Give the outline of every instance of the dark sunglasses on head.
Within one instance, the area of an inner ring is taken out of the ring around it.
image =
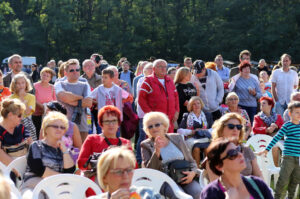
[[[157,128],[161,126],[163,124],[159,123],[155,123],[157,124],[149,125],[147,128],[150,130],[155,127]]]
[[[68,71],[71,72],[75,72],[73,71],[79,72],[81,70],[79,69],[72,69]]]
[[[221,159],[222,161],[228,158],[228,159],[232,160],[236,159],[240,152],[241,154],[242,152],[242,147],[240,146],[236,147],[235,149],[231,149],[227,151],[227,153],[225,157]]]
[[[235,125],[230,123],[225,125],[226,126],[230,129],[232,130],[236,127],[238,130],[241,130],[243,127],[244,126],[239,124]]]

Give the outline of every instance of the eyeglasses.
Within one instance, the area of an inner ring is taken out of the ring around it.
[[[71,72],[76,72],[74,71],[78,72],[81,70],[79,69],[72,69],[68,71]]]
[[[163,124],[159,123],[155,123],[157,124],[149,125],[147,128],[150,130],[155,127],[157,128],[161,126]]]
[[[239,146],[234,149],[232,149],[228,150],[226,156],[223,158],[221,158],[221,162],[222,161],[228,158],[228,159],[233,160],[234,160],[238,157],[239,153],[240,153],[244,152],[242,151],[242,147],[240,146]]]
[[[59,129],[64,130],[67,128],[65,126],[53,125],[49,125],[46,127],[52,127],[56,129],[57,129],[61,128]]]
[[[238,101],[238,98],[229,98],[228,101]]]
[[[18,114],[13,114],[15,115],[19,118],[22,118],[22,114],[20,113],[21,114],[16,115]]]
[[[107,125],[111,124],[115,124],[119,121],[117,120],[106,120],[102,121],[102,123]]]
[[[122,176],[126,173],[128,175],[132,174],[133,172],[133,168],[128,168],[126,169],[111,169],[109,172],[113,174],[118,176]]]
[[[231,123],[224,125],[226,126],[230,129],[232,130],[236,127],[239,131],[240,130],[243,128],[243,125],[237,124],[238,125],[230,124]]]

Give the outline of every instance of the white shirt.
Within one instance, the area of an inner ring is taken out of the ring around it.
[[[284,72],[282,68],[281,68],[274,71],[271,77],[271,81],[272,83],[276,83],[276,91],[279,103],[282,104],[286,103],[287,104],[289,103],[291,94],[295,91],[294,86],[298,86],[299,79],[297,74],[294,70],[290,69],[289,70],[288,72]]]

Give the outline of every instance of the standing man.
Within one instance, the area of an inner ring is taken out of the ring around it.
[[[215,57],[215,62],[217,66],[217,72],[224,83],[229,82],[230,69],[224,66],[223,63],[223,58],[221,54],[220,54]]]
[[[271,87],[272,95],[276,103],[275,104],[275,109],[276,113],[281,115],[282,117],[285,110],[286,108],[287,110],[287,105],[290,101],[290,97],[293,92],[297,89],[299,80],[298,76],[296,71],[290,69],[291,60],[291,56],[287,54],[283,54],[281,57],[282,68],[273,71],[271,79],[272,86]]]
[[[89,128],[87,122],[86,107],[90,108],[92,105],[92,100],[89,96],[91,92],[89,86],[87,82],[78,81],[80,75],[80,71],[79,62],[77,59],[69,59],[65,66],[65,72],[67,79],[63,81],[59,81],[55,83],[55,90],[58,100],[64,104],[67,110],[67,115],[68,119],[72,121],[77,123],[83,142],[88,134]]]
[[[242,63],[242,61],[249,61],[247,62],[251,63],[250,57],[251,59],[251,55],[250,51],[246,50],[244,50],[240,52],[239,59],[240,63]],[[240,70],[239,72],[239,66],[231,68],[230,73],[230,78],[231,78],[236,75],[239,74]],[[258,70],[253,67],[250,68],[250,73],[255,75],[258,76]]]
[[[200,97],[205,105],[203,109],[206,112],[211,114],[212,116],[213,122],[221,117],[220,107],[219,106],[222,101],[224,94],[224,90],[223,83],[220,77],[216,71],[209,69],[205,68],[205,63],[201,60],[196,60],[194,63],[194,76],[196,76],[196,82],[193,82],[194,85],[200,89]]]
[[[191,71],[193,68],[192,58],[190,57],[185,57],[184,60],[184,66],[190,68]]]
[[[13,77],[18,74],[21,73],[22,73],[30,80],[31,84],[31,85],[33,89],[30,93],[34,93],[34,89],[33,82],[31,77],[28,73],[21,71],[23,66],[22,61],[22,57],[16,53],[8,58],[8,65],[11,70],[10,72],[6,73],[7,74],[3,77],[3,81],[4,87],[8,87],[9,88]]]
[[[102,77],[95,72],[95,63],[91,59],[87,59],[83,61],[82,65],[84,73],[81,77],[87,79],[89,85],[91,90],[92,91],[99,86],[102,82]],[[100,133],[99,128],[98,119],[97,114],[98,116],[98,109],[96,105],[97,104],[94,104],[91,109],[92,119],[92,124],[93,122],[95,126],[98,134]]]
[[[165,113],[169,118],[170,122],[170,126],[168,132],[174,132],[174,122],[177,121],[179,114],[179,106],[178,95],[177,91],[173,82],[167,75],[167,62],[162,59],[156,59],[153,64],[153,69],[154,73],[150,76],[146,77],[142,85],[139,93],[138,102],[142,110],[145,114],[152,111],[157,111]]]
[[[130,68],[130,63],[128,61],[124,61],[122,64],[122,72],[120,72],[119,77],[119,79],[127,82],[130,88],[131,91],[132,87],[133,80],[135,77],[134,73],[129,70]]]

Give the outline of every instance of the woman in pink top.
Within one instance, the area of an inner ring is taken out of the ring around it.
[[[36,128],[37,136],[38,138],[39,136],[40,129],[41,127],[42,117],[44,113],[44,105],[42,105],[51,101],[55,101],[56,97],[55,93],[54,86],[49,83],[54,75],[56,75],[54,71],[48,67],[44,67],[40,73],[41,79],[42,80],[34,84],[36,100],[36,111],[33,113],[32,118],[34,124]]]

